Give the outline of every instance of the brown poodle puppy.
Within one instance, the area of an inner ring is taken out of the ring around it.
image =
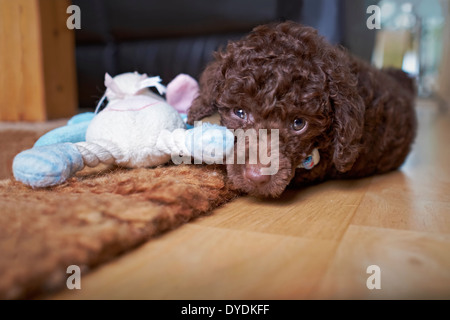
[[[268,166],[259,160],[255,163],[250,163],[247,155],[245,163],[234,162],[227,165],[228,177],[235,186],[243,191],[256,196],[278,197],[288,185],[297,186],[329,179],[358,178],[387,172],[398,168],[404,161],[410,150],[416,134],[415,87],[414,81],[406,74],[399,70],[379,70],[356,58],[340,47],[332,46],[312,28],[288,21],[256,27],[252,32],[241,40],[229,43],[225,49],[215,53],[215,59],[207,66],[200,79],[200,92],[189,110],[188,120],[190,124],[218,111],[223,125],[230,129],[267,129],[269,140],[271,136],[271,129],[278,129],[277,161],[278,169],[274,174],[264,174],[262,169]],[[321,158],[312,168],[302,166],[315,149]],[[271,146],[267,146],[268,154],[274,153]],[[248,141],[243,145],[248,150],[251,146]],[[260,148],[263,140],[259,139]]]

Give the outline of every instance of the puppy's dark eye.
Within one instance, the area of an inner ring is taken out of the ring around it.
[[[234,114],[240,118],[244,120],[247,118],[247,114],[243,109],[235,108],[234,110]]]
[[[292,128],[296,131],[300,131],[305,128],[306,124],[306,121],[301,118],[297,118],[293,121],[292,126]]]

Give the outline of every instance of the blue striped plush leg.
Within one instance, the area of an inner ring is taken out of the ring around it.
[[[15,179],[34,188],[51,186],[61,184],[78,171],[84,168],[83,158],[74,144],[70,143],[59,143],[50,145],[37,147],[21,152],[14,158],[13,165],[13,172]]]

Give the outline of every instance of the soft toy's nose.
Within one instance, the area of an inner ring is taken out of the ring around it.
[[[261,167],[257,165],[247,164],[244,169],[244,177],[248,180],[258,185],[262,185],[266,184],[271,180],[271,176],[262,174]]]

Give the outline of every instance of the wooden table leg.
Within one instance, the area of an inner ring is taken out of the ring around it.
[[[0,0],[0,121],[42,121],[70,117],[77,113],[78,106],[76,84],[75,52],[74,31],[67,28],[66,22],[68,17],[67,7],[71,4],[69,0]]]

